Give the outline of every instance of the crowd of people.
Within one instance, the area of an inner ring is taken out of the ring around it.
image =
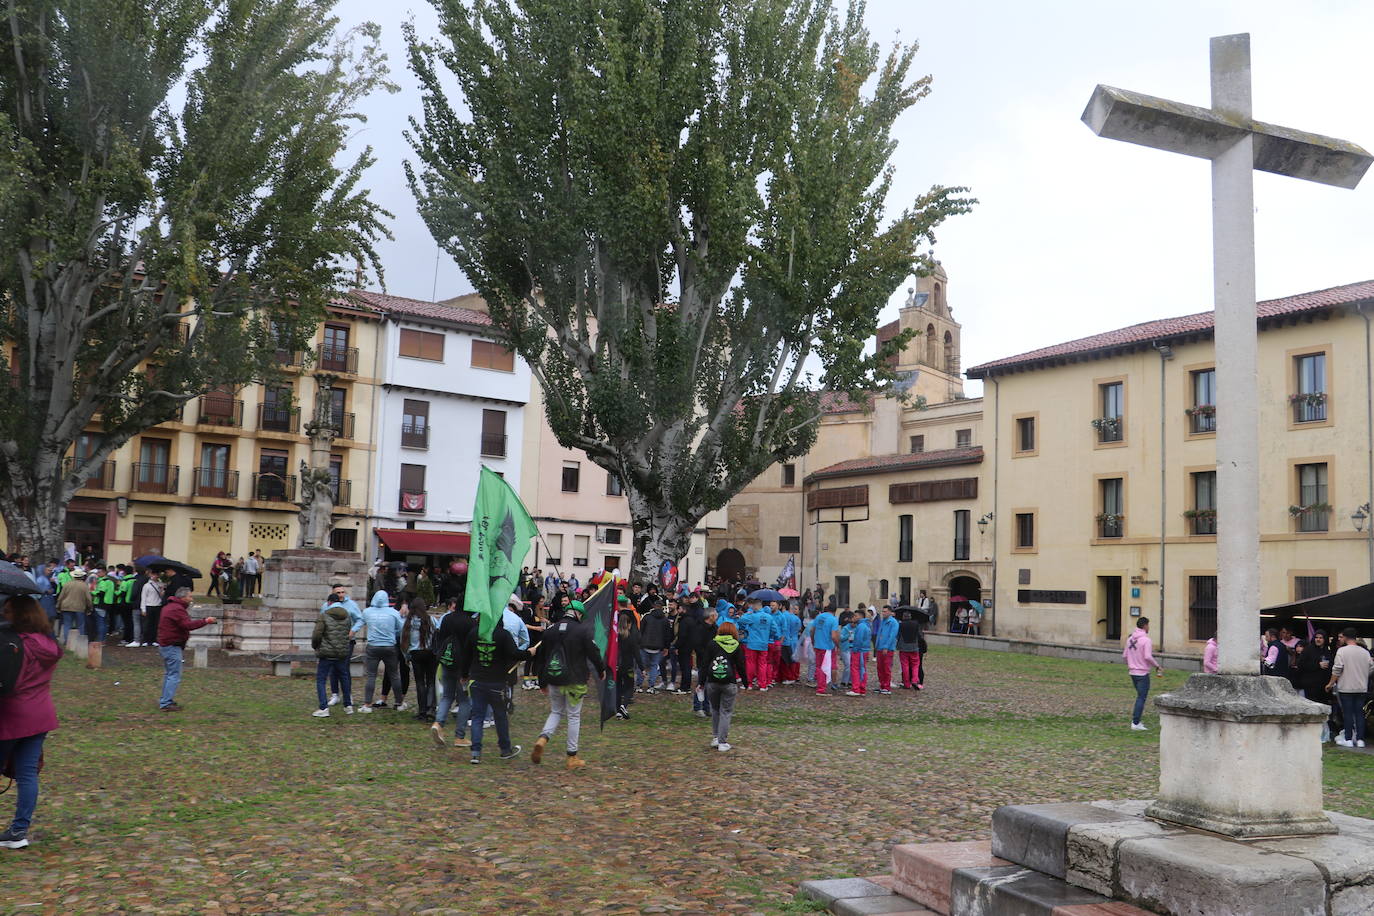
[[[1300,696],[1331,707],[1331,713],[1322,726],[1321,743],[1334,739],[1337,746],[1365,748],[1367,704],[1374,691],[1374,656],[1355,628],[1346,628],[1330,641],[1325,631],[1310,626],[1307,640],[1303,640],[1289,627],[1266,628],[1260,640],[1258,656],[1259,674],[1286,679]],[[1137,695],[1131,717],[1132,730],[1147,730],[1142,718],[1152,676],[1164,673],[1154,656],[1149,617],[1139,617],[1136,628],[1128,637],[1122,653]],[[1202,665],[1203,673],[1216,674],[1219,670],[1219,649],[1215,635],[1205,644]]]

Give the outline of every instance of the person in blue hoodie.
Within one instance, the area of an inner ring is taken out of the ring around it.
[[[815,658],[815,679],[817,695],[828,696],[827,687],[831,669],[838,646],[840,635],[839,621],[833,612],[827,610],[816,616],[810,625],[810,629]]]
[[[867,694],[867,664],[869,651],[872,645],[872,629],[864,610],[856,612],[851,624],[852,632],[850,647],[850,675],[851,689],[847,692],[847,696],[863,696]]]
[[[855,614],[850,611],[842,611],[839,616],[840,630],[840,637],[838,649],[838,666],[835,689],[848,689],[850,685],[850,655],[855,623]]]
[[[366,628],[365,681],[365,701],[360,711],[364,713],[371,713],[378,665],[385,663],[393,694],[398,697],[403,697],[399,674],[398,643],[404,618],[390,605],[390,596],[384,591],[377,591],[362,614]],[[397,711],[404,711],[406,704],[402,702],[396,707]]]
[[[894,654],[897,648],[897,641],[900,624],[894,616],[890,605],[884,605],[874,630],[875,656],[877,663],[880,694],[890,695]]]
[[[771,630],[769,614],[763,610],[761,599],[752,599],[750,603],[750,610],[741,619],[744,623],[743,633],[747,674],[746,688],[751,685],[762,691],[767,689],[767,654]]]
[[[781,658],[782,662],[778,681],[783,685],[794,685],[800,677],[799,650],[801,620],[797,613],[789,608],[780,612],[780,619],[782,631]]]
[[[766,688],[781,681],[782,657],[782,649],[784,632],[783,615],[776,602],[770,602],[767,611],[769,622],[769,644],[767,653]]]

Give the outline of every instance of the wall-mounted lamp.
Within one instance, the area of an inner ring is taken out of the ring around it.
[[[1351,516],[1352,521],[1357,532],[1363,532],[1365,523],[1369,520],[1371,508],[1371,503],[1366,503],[1356,509]]]
[[[980,531],[980,536],[985,535],[987,527],[990,521],[994,519],[994,512],[988,512],[979,519],[977,523]]]

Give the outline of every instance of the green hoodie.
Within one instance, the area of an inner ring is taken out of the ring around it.
[[[744,679],[745,668],[738,638],[728,635],[718,635],[713,638],[713,645],[706,663],[706,679],[715,684],[732,684]]]
[[[739,642],[735,637],[727,635],[717,635],[714,640],[726,654],[733,654],[739,647]]]

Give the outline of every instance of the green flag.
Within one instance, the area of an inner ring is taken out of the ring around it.
[[[537,527],[515,492],[501,476],[482,465],[473,514],[468,575],[463,608],[479,615],[479,641],[489,642],[510,597],[517,589],[522,562],[528,553],[530,539],[538,534]]]

